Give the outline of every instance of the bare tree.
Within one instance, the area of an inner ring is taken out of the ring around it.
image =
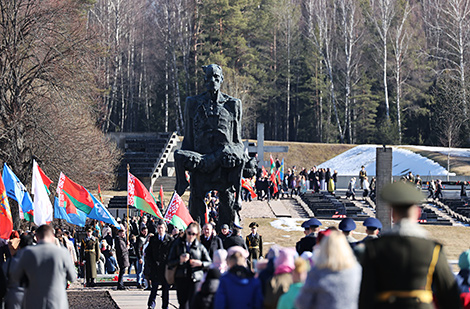
[[[405,80],[402,75],[402,67],[408,50],[411,37],[410,31],[407,27],[407,21],[412,9],[412,8],[407,0],[401,14],[400,19],[396,26],[392,29],[391,34],[394,57],[394,74],[396,86],[397,127],[398,129],[399,144],[402,144],[402,133],[401,110],[402,87]]]
[[[341,142],[344,142],[344,135],[342,126],[340,120],[336,103],[335,82],[333,64],[334,51],[333,41],[334,31],[336,26],[334,1],[330,0],[306,0],[305,4],[307,19],[313,28],[314,29],[308,30],[309,38],[322,56],[325,69],[327,73],[329,83],[330,109],[332,105],[334,111],[336,124]]]
[[[344,62],[343,66],[345,78],[344,83],[345,92],[344,107],[344,119],[345,131],[347,130],[349,137],[349,143],[353,142],[351,111],[352,110],[351,101],[353,82],[353,77],[359,63],[360,57],[360,52],[357,46],[362,36],[362,26],[360,23],[360,17],[357,0],[336,0],[339,14],[338,28],[343,40],[344,54]]]
[[[467,115],[468,103],[466,92],[466,62],[468,55],[468,49],[470,42],[470,0],[429,0],[423,3],[424,10],[431,13],[424,14],[426,26],[431,30],[427,31],[433,34],[434,43],[429,54],[432,58],[439,60],[441,64],[439,70],[454,72],[453,78],[459,82],[461,88],[458,92],[461,97],[461,102],[464,114]]]
[[[373,23],[382,44],[377,46],[377,50],[381,52],[382,56],[381,58],[382,66],[383,80],[386,115],[388,121],[390,118],[390,110],[388,90],[387,72],[388,62],[388,48],[389,32],[396,14],[396,0],[369,0],[370,10],[367,14]]]

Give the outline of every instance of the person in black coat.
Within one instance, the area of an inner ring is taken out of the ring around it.
[[[115,239],[115,244],[116,256],[118,263],[119,267],[119,271],[118,282],[117,290],[125,290],[126,288],[124,287],[123,278],[126,268],[129,267],[129,254],[128,249],[127,242],[125,238],[125,231],[121,228],[118,233],[118,235]]]
[[[306,236],[302,238],[299,242],[296,243],[296,250],[300,256],[303,252],[308,251],[312,252],[315,245],[317,241],[317,235],[319,230],[319,226],[323,224],[316,218],[312,218],[302,223],[301,227],[302,226],[305,230],[305,232]]]
[[[168,308],[169,302],[169,285],[166,280],[165,275],[165,270],[167,259],[173,239],[171,236],[166,233],[167,227],[164,221],[160,220],[157,224],[157,234],[151,237],[145,252],[145,267],[150,267],[150,277],[152,284],[152,288],[148,300],[148,308],[154,308],[158,287],[160,284],[162,287],[162,308]]]
[[[191,305],[191,308],[198,309],[210,309],[214,308],[214,298],[216,293],[219,286],[221,274],[219,269],[215,268],[212,268],[208,270],[205,280],[202,284],[199,292],[197,292]]]
[[[242,236],[241,235],[241,229],[237,227],[234,227],[233,230],[232,236],[228,237],[224,244],[224,248],[227,250],[231,247],[235,246],[239,246],[245,249],[245,250],[249,250],[248,249],[244,240]]]
[[[212,260],[213,256],[213,255],[216,250],[220,249],[224,249],[222,240],[218,237],[219,236],[214,235],[214,229],[212,223],[208,223],[203,226],[203,234],[200,239],[202,243],[208,252]]]
[[[200,234],[200,227],[198,223],[192,222],[185,231],[184,236],[176,239],[173,243],[170,250],[167,263],[169,267],[176,267],[175,277],[175,281],[177,293],[177,297],[180,308],[188,308],[192,300],[197,283],[202,280],[204,274],[203,270],[208,268],[211,263],[211,259],[205,247],[200,242],[198,239]]]

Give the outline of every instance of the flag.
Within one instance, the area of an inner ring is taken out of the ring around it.
[[[270,176],[270,180],[273,184],[273,194],[276,194],[278,192],[278,188],[275,175],[273,172]]]
[[[0,178],[0,238],[9,239],[10,236],[13,229],[13,222],[10,208],[5,187],[1,176]]]
[[[174,192],[166,212],[165,217],[166,220],[177,228],[185,230],[187,227],[193,220],[188,210],[180,196],[175,192]]]
[[[5,162],[2,175],[4,184],[7,194],[7,196],[17,201],[19,206],[20,218],[23,219],[25,213],[31,214],[27,218],[31,220],[32,219],[31,215],[33,211],[33,203],[30,195],[27,191],[25,186],[21,182],[18,178],[8,166]]]
[[[85,226],[86,220],[87,215],[83,212],[79,210],[78,209],[76,214],[70,213],[72,214],[67,213],[65,205],[60,205],[59,200],[59,198],[55,197],[54,200],[54,218],[59,219],[63,219],[67,221],[68,223],[76,225],[83,227]],[[64,203],[70,202],[68,201],[64,201]]]
[[[275,168],[275,162],[271,154],[270,156],[270,166],[271,164],[270,173],[272,174],[274,172]]]
[[[103,204],[103,200],[101,192],[100,184],[98,184],[98,196],[101,203]]]
[[[150,193],[142,183],[142,182],[133,175],[128,172],[128,205],[133,206],[138,209],[146,212],[156,217],[163,219],[163,217],[154,199]]]
[[[243,178],[242,177],[241,184],[242,182],[242,187],[246,189],[250,192],[252,198],[256,198],[257,196],[257,195],[247,179]]]
[[[280,170],[280,174],[281,182],[284,178],[284,157],[281,162]]]
[[[41,178],[43,182],[46,189],[47,194],[50,195],[49,187],[52,182],[50,178],[45,175],[45,174],[39,166],[38,164],[37,166],[38,170]]]
[[[209,216],[210,218],[208,203],[205,203],[206,210],[205,213],[205,224],[209,223]]]
[[[161,184],[159,194],[160,202],[163,208],[164,203],[163,194],[163,188]]]
[[[105,206],[95,197],[88,191],[87,191],[93,202],[94,206],[88,215],[89,218],[108,223],[120,229],[120,225],[115,219],[109,212]],[[77,210],[78,213],[81,210]]]
[[[59,205],[66,205],[66,210],[68,214],[77,214],[77,209],[82,211],[88,214],[93,210],[94,204],[90,194],[84,187],[70,180],[65,174],[61,173],[57,189],[57,193],[59,198]]]
[[[268,172],[266,170],[264,166],[262,166],[262,172],[261,176],[263,177],[267,177],[268,176]]]
[[[34,219],[34,223],[39,226],[51,222],[53,219],[53,207],[49,198],[46,185],[40,171],[40,169],[36,161],[34,159],[33,164],[32,191],[33,196],[34,195],[33,209]],[[48,179],[46,175],[47,180]]]

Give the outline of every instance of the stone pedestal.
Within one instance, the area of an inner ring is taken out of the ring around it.
[[[388,184],[392,182],[392,160],[393,156],[392,149],[393,148],[381,147],[376,149],[376,191],[377,195],[376,204],[376,218],[380,220],[383,225],[383,229],[387,229],[391,227],[391,208],[387,206],[385,202],[380,199],[380,193],[383,187]]]

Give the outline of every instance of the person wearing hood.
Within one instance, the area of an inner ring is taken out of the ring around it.
[[[241,250],[230,250],[228,255],[227,262],[229,269],[220,279],[219,287],[215,295],[214,308],[221,309],[237,309],[241,308],[254,309],[263,308],[263,297],[261,287],[261,283],[247,267],[246,260],[248,256],[248,252],[244,249],[240,247]],[[233,247],[230,249],[238,249],[237,247]]]
[[[458,264],[460,269],[459,273],[456,276],[456,281],[460,289],[460,298],[463,309],[470,309],[470,248],[469,250],[462,252],[459,258]]]

